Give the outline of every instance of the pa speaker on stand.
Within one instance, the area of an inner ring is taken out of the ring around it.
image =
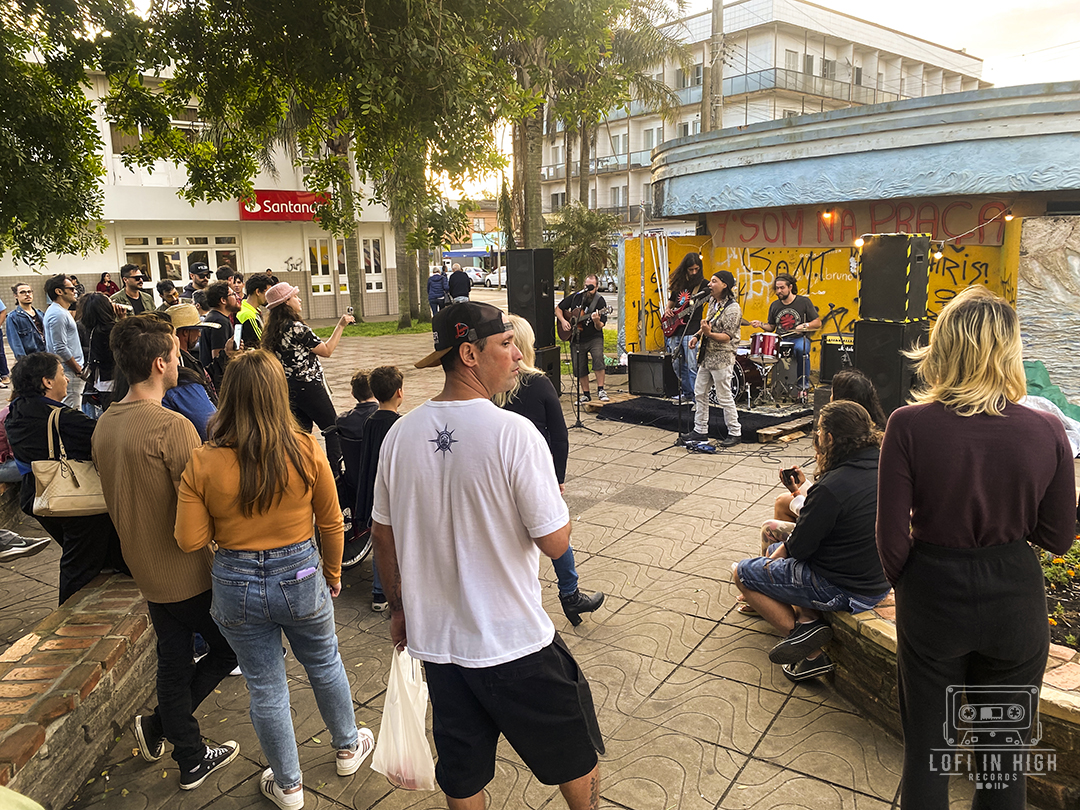
[[[555,332],[555,317],[553,253],[550,248],[536,249],[516,249],[507,252],[507,295],[509,312],[522,317],[530,323],[535,333],[535,347],[539,349],[556,345]]]

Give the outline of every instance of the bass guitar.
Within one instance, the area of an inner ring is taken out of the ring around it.
[[[561,323],[557,319],[556,326],[559,340],[568,342],[575,333],[583,330],[594,313],[604,316],[613,312],[615,307],[607,307],[589,312],[582,308],[577,308],[570,311],[569,328],[564,328]]]

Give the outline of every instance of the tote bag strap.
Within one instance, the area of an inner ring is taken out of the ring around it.
[[[59,417],[61,410],[60,408],[53,408],[50,414],[47,425],[48,455],[50,459],[59,460],[66,460],[66,450],[63,443],[59,428]],[[59,456],[56,455],[53,437],[54,431],[56,435],[56,441],[59,447]]]

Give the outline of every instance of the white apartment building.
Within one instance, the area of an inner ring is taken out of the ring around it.
[[[7,257],[0,261],[0,299],[13,306],[9,288],[18,281],[33,284],[39,308],[49,304],[43,292],[44,278],[57,273],[75,274],[88,291],[93,291],[105,271],[120,285],[119,268],[128,263],[140,265],[147,280],[143,286],[160,302],[153,285],[166,277],[181,288],[188,283],[190,266],[205,262],[212,270],[230,266],[246,275],[267,271],[300,288],[306,318],[337,318],[350,306],[348,266],[355,259],[362,275],[364,316],[392,315],[397,313],[397,296],[393,231],[385,206],[365,205],[356,228],[354,245],[325,231],[311,218],[314,195],[304,190],[303,171],[279,154],[276,176],[264,171],[255,180],[256,200],[244,206],[239,200],[191,205],[176,195],[187,179],[185,169],[161,160],[152,170],[124,167],[123,154],[138,138],[109,125],[99,104],[95,114],[104,145],[104,229],[110,245],[104,253],[81,256],[53,256],[45,266],[28,267]],[[197,107],[191,107],[172,125],[196,137],[199,126]],[[107,90],[104,76],[91,74],[88,96],[95,100],[103,98]]]
[[[990,87],[981,79],[982,59],[803,0],[742,0],[724,4],[723,128],[737,128],[753,123],[849,107]],[[650,151],[664,141],[698,134],[703,129],[705,65],[710,65],[711,11],[684,18],[671,26],[694,53],[695,67],[688,73],[674,62],[657,69],[655,76],[677,92],[683,104],[674,125],[647,111],[639,101],[631,104],[630,111],[611,110],[600,126],[590,172],[589,206],[620,215],[620,221],[637,223],[644,203],[647,223],[651,208]],[[545,214],[555,212],[566,203],[564,138],[560,129],[544,137],[542,178]],[[573,194],[577,195],[577,147],[572,147]]]

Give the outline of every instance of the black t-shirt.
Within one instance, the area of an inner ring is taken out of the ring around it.
[[[708,284],[703,275],[699,275],[694,279],[690,279],[689,287],[672,288],[669,297],[669,308],[675,309],[684,303],[692,296],[708,288]],[[689,318],[686,317],[686,312],[683,313],[683,319],[686,323],[685,335],[692,336],[699,330],[704,304],[708,300],[706,296],[690,313]],[[683,330],[681,326],[676,335],[683,334]]]
[[[133,299],[125,293],[124,297],[126,301],[132,308],[135,315],[140,314],[146,311],[141,295]]]
[[[794,332],[796,326],[811,322],[819,317],[818,311],[807,296],[797,295],[789,305],[775,299],[770,306],[768,317],[768,323],[772,325],[774,331],[780,333]]]
[[[567,296],[559,303],[558,308],[564,312],[568,321],[572,321],[572,313],[580,308],[582,317],[579,322],[582,327],[579,337],[580,341],[585,342],[603,333],[596,328],[591,317],[592,312],[606,309],[606,301],[597,291],[592,300],[587,300],[585,291],[578,291]],[[607,314],[601,314],[600,319],[601,325],[606,324]]]
[[[213,354],[214,350],[223,350],[227,342],[232,336],[232,326],[227,316],[216,310],[211,310],[204,319],[205,322],[219,324],[218,328],[206,328],[201,330],[202,334],[199,341],[200,353],[200,361],[204,368],[209,368],[214,360]]]
[[[370,523],[379,457],[382,444],[390,429],[401,415],[393,411],[377,410],[366,421],[363,428],[358,490],[354,524],[366,529]]]

